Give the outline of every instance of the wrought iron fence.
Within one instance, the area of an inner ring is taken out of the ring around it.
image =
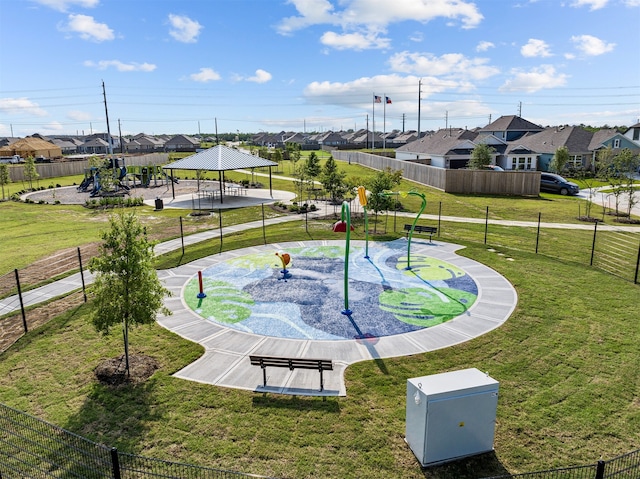
[[[152,478],[208,479],[266,478],[261,476],[154,459],[120,452],[115,449],[91,441],[66,430],[4,405],[0,404],[0,479],[23,478],[45,478],[120,479],[135,478],[139,479]]]

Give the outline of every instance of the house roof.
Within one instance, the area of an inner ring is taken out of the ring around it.
[[[596,150],[602,147],[607,140],[609,140],[615,136],[621,134],[615,129],[601,129],[595,132],[594,132],[593,136],[589,145],[589,150]]]
[[[509,115],[507,116],[502,116],[488,125],[480,129],[481,132],[508,131],[541,131],[543,128],[516,115]]]
[[[222,171],[269,166],[276,166],[277,163],[231,148],[222,145],[218,145],[164,166],[163,169],[199,170],[216,171]]]
[[[576,154],[588,152],[593,133],[577,126],[563,126],[559,127],[550,127],[538,133],[529,133],[508,145],[507,153],[521,146],[537,153],[541,153],[554,154],[559,147],[565,146],[571,154]]]
[[[399,148],[398,151],[405,151],[413,153],[431,154],[438,155],[444,155],[451,151],[458,149],[466,150],[469,149],[469,143],[474,141],[477,137],[478,133],[470,130],[450,129],[441,129],[434,133],[407,144]]]

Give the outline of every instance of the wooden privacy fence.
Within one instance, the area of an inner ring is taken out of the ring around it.
[[[402,170],[403,178],[442,190],[448,193],[502,195],[525,196],[537,196],[540,191],[540,172],[534,171],[506,171],[502,172],[486,170],[447,169],[360,152],[331,150],[331,154],[337,160],[355,163],[378,170],[389,168],[393,170]]]
[[[82,175],[88,167],[88,160],[83,160],[35,164],[40,180],[65,176]],[[125,166],[131,166],[135,165],[142,166],[164,164],[168,162],[168,153],[154,153],[150,154],[131,156],[125,156]],[[9,174],[12,182],[20,182],[24,181],[24,165],[11,165],[9,169]],[[114,156],[120,156],[115,153]]]

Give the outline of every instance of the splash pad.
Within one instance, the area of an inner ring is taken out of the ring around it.
[[[344,295],[342,280],[344,268],[344,242],[332,241],[302,246],[298,243],[265,246],[256,252],[254,248],[238,251],[236,255],[208,267],[202,271],[205,298],[198,298],[199,280],[195,277],[186,284],[183,294],[184,301],[198,315],[215,324],[248,333],[281,338],[321,340],[364,340],[409,333],[442,324],[465,315],[478,300],[479,288],[473,278],[463,267],[428,253],[439,249],[435,243],[423,243],[411,257],[411,269],[407,269],[407,241],[401,239],[387,243],[375,243],[369,246],[353,244],[349,261],[350,315],[341,312]],[[281,250],[290,258],[286,269],[279,260]]]

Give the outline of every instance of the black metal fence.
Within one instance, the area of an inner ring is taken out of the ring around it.
[[[622,455],[610,460],[600,460],[596,463],[591,465],[557,469],[528,473],[493,476],[485,479],[515,479],[519,478],[536,479],[605,479],[609,478],[622,479],[636,479],[640,478],[640,449],[635,451]]]
[[[115,449],[96,443],[44,421],[4,405],[0,404],[0,479],[21,478],[73,478],[94,479],[111,478],[116,479],[137,478],[224,479],[255,478],[264,478],[264,476],[234,472],[174,462],[164,461],[120,452]]]

